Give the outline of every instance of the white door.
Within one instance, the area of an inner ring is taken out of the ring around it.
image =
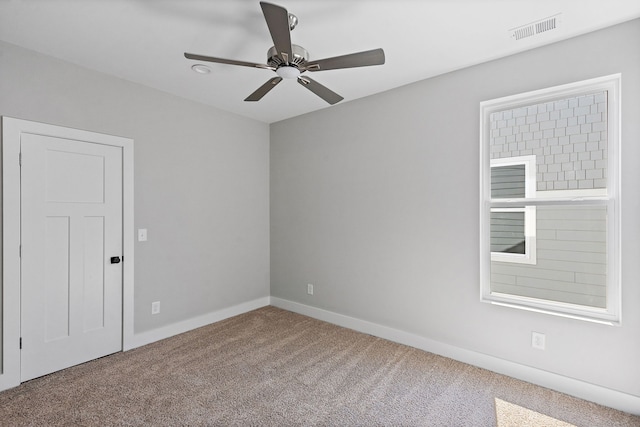
[[[32,134],[22,134],[21,147],[21,382],[122,350],[122,263],[115,263],[122,254],[122,148],[119,147]]]

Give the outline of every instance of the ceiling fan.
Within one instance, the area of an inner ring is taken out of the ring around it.
[[[188,59],[265,69],[275,71],[277,77],[272,78],[247,97],[244,101],[258,101],[285,78],[293,79],[330,104],[334,104],[343,100],[341,96],[303,74],[307,71],[312,72],[327,70],[351,68],[384,64],[385,58],[383,49],[377,49],[323,59],[310,61],[307,50],[291,42],[290,31],[296,27],[298,20],[296,16],[289,13],[284,7],[265,2],[260,2],[261,7],[274,44],[267,52],[267,64],[263,64],[185,53],[184,56]]]

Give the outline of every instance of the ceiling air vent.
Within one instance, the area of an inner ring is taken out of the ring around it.
[[[525,38],[532,37],[545,32],[557,29],[561,22],[560,17],[561,13],[553,16],[528,24],[509,30],[511,39],[520,40]]]

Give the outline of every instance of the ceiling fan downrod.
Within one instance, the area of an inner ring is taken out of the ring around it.
[[[288,18],[290,31],[293,31],[296,27],[299,21],[298,20],[297,16],[291,13],[288,13]]]

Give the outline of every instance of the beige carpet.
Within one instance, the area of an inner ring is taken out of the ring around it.
[[[0,426],[96,425],[211,426],[423,426],[640,426],[640,418],[412,348],[322,322],[272,307],[267,307],[124,353],[120,353],[24,383],[20,387],[0,393]]]

